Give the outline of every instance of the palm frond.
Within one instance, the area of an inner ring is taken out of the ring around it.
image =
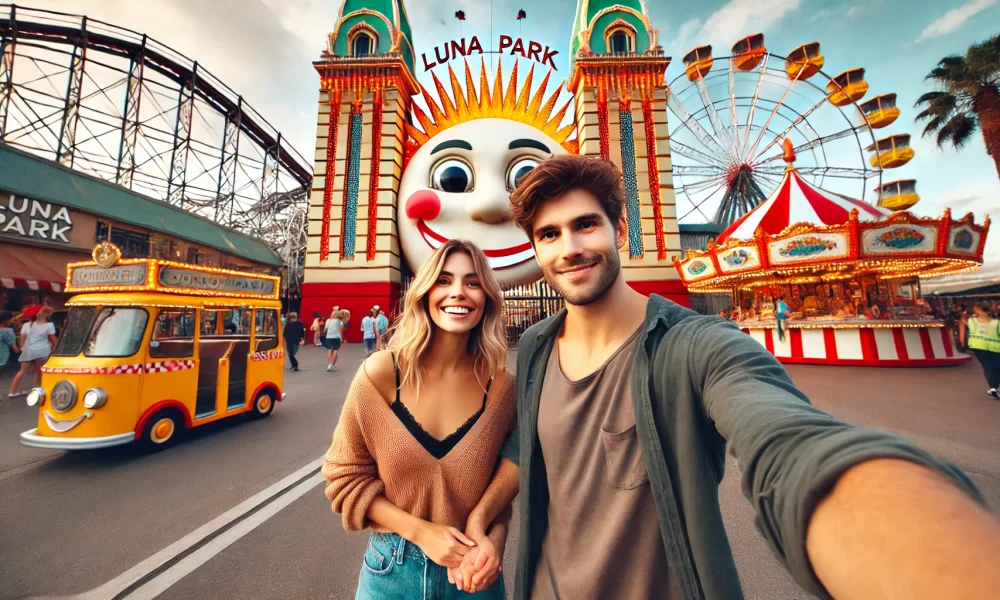
[[[965,113],[958,113],[940,128],[937,135],[936,142],[939,147],[943,147],[946,143],[950,142],[955,149],[961,149],[971,141],[978,128],[978,121],[975,116]]]
[[[933,68],[924,80],[935,80],[949,89],[954,89],[963,87],[969,80],[971,74],[965,57],[956,55],[951,55],[940,60],[937,66]]]
[[[983,85],[989,85],[996,82],[1000,74],[1000,34],[968,47],[966,61],[969,69]]]
[[[934,91],[932,92],[928,92],[920,96],[915,102],[914,107],[917,107],[922,104],[927,103],[931,103],[953,95],[949,92],[943,91]]]
[[[948,115],[936,115],[928,122],[922,133],[922,137],[927,137],[936,132],[947,122],[949,121]]]

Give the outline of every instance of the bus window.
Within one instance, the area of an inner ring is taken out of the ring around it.
[[[156,324],[153,329],[150,342],[150,357],[155,358],[187,358],[193,356],[194,342],[195,309],[190,308],[185,309],[164,309],[160,311]]]
[[[202,336],[215,334],[219,316],[219,311],[208,310],[206,308],[202,313],[201,323],[200,327]]]
[[[84,348],[84,355],[90,357],[127,357],[135,354],[143,337],[148,317],[146,309],[136,308],[106,307],[98,314]]]
[[[234,335],[242,337],[249,337],[251,328],[252,309],[231,309],[220,313],[223,319],[223,335]]]
[[[265,351],[274,349],[278,346],[277,325],[277,311],[274,309],[257,309],[256,314],[256,351]]]
[[[56,356],[76,356],[81,352],[89,334],[97,314],[97,308],[90,306],[78,306],[71,308],[69,313],[61,336],[53,353]]]

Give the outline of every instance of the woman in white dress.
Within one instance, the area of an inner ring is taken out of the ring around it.
[[[22,352],[19,359],[20,369],[14,378],[8,396],[13,398],[17,395],[22,379],[30,369],[34,370],[33,375],[34,387],[39,387],[41,382],[41,368],[49,357],[57,341],[55,326],[48,320],[54,311],[51,307],[45,306],[39,309],[33,320],[24,324],[20,332],[20,345]]]

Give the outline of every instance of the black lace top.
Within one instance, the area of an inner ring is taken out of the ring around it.
[[[464,437],[484,413],[492,378],[487,383],[482,407],[454,432],[440,440],[427,433],[406,407],[400,400],[400,372],[394,356],[393,357],[396,380],[396,396],[391,406],[392,410],[415,439],[433,456],[437,459],[441,459],[449,453]]]

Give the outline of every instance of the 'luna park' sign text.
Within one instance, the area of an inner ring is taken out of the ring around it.
[[[8,194],[0,194],[0,234],[12,235],[41,241],[69,243],[68,234],[72,231],[73,223],[69,211],[66,207],[59,206],[46,202]]]
[[[518,55],[548,66],[554,70],[558,70],[553,59],[559,52],[537,42],[529,40],[526,44],[522,38],[515,38],[505,35],[500,35],[498,50],[484,51],[482,45],[477,36],[473,36],[467,45],[466,38],[450,41],[434,48],[434,55],[436,62],[429,61],[427,53],[421,54],[425,71],[460,57],[466,57],[477,54],[494,53],[502,54],[509,49],[509,55]]]

